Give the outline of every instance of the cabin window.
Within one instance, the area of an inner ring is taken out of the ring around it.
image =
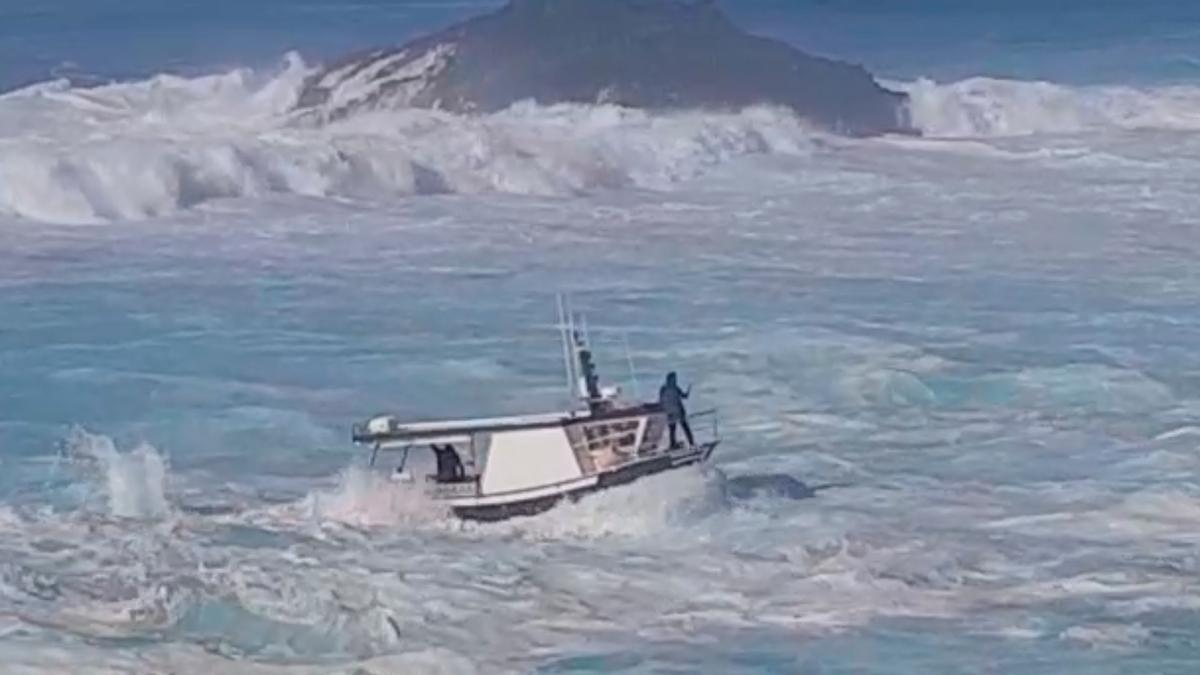
[[[642,440],[641,446],[638,450],[639,454],[649,454],[654,452],[658,447],[666,429],[666,420],[664,415],[654,415],[649,417],[645,433]]]
[[[630,420],[590,425],[583,429],[587,447],[589,451],[617,450],[623,452],[631,452],[635,446],[639,421],[635,419]]]

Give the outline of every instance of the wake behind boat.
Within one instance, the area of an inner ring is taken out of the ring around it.
[[[516,416],[451,420],[403,422],[389,415],[376,416],[353,427],[353,442],[373,448],[370,463],[375,468],[381,452],[396,451],[400,457],[394,475],[403,480],[412,480],[405,469],[412,448],[427,447],[435,456],[438,472],[425,477],[424,489],[431,499],[448,507],[458,518],[491,521],[544,512],[565,499],[575,500],[592,492],[634,481],[642,477],[708,461],[719,442],[716,410],[708,410],[683,419],[710,421],[708,437],[694,442],[688,429],[686,443],[678,444],[665,437],[676,415],[661,402],[622,402],[618,387],[601,387],[588,342],[586,324],[575,320],[560,298],[559,313],[566,377],[573,393],[581,405],[569,410]]]

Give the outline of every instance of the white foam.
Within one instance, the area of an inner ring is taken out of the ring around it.
[[[293,56],[278,75],[268,77],[244,70],[193,79],[168,76],[92,89],[76,89],[56,81],[0,96],[0,212],[34,220],[80,224],[151,218],[219,199],[287,194],[321,197],[380,198],[430,193],[503,193],[563,196],[596,189],[624,187],[662,188],[695,176],[714,164],[749,153],[804,153],[811,133],[799,119],[787,112],[762,107],[729,114],[686,112],[659,115],[609,106],[523,104],[488,116],[462,116],[421,109],[366,111],[326,125],[289,112],[310,69]]]
[[[274,74],[242,70],[196,78],[165,76],[89,89],[74,88],[62,81],[42,83],[0,96],[0,212],[47,222],[90,223],[151,218],[217,200],[285,194],[332,198],[382,198],[433,193],[500,193],[559,196],[610,188],[664,189],[737,157],[755,154],[805,155],[815,134],[790,112],[762,107],[731,113],[695,111],[654,114],[606,105],[519,105],[491,115],[461,115],[403,107],[404,99],[380,109],[368,105],[332,123],[292,111],[306,78],[314,71],[294,55]],[[981,138],[1118,129],[1200,129],[1200,87],[1073,87],[1044,82],[973,78],[944,85],[927,80],[894,84],[910,94],[913,121],[925,135],[937,138]],[[343,107],[364,95],[354,86],[369,70],[346,73],[330,106]],[[966,149],[982,157],[1039,157],[1038,152],[1014,152],[977,144]],[[903,141],[896,146],[929,151],[929,141]],[[403,56],[381,58],[375,67],[384,68]],[[409,65],[418,70],[437,66],[423,61]]]
[[[1110,129],[1162,129],[1191,130],[1200,129],[1200,86],[1180,86],[1140,88],[1124,86],[1068,86],[1047,82],[974,77],[960,81],[942,84],[927,79],[892,84],[910,95],[910,110],[913,123],[926,135],[940,137],[981,137],[1014,136],[1042,133],[1072,133]]]
[[[444,648],[426,648],[400,653],[353,660],[339,664],[308,665],[292,663],[262,663],[236,659],[199,645],[156,645],[151,647],[116,649],[84,644],[66,646],[25,641],[0,651],[7,673],[14,675],[57,675],[70,672],[85,672],[96,675],[128,675],[132,673],[157,673],[170,672],[191,675],[218,673],[225,675],[381,675],[387,673],[403,673],[407,675],[474,675],[481,672],[496,673],[512,672],[492,664],[483,669],[459,653]]]
[[[1200,427],[1192,425],[1185,425],[1161,433],[1154,437],[1154,441],[1165,441],[1184,437],[1200,435]]]
[[[641,479],[634,484],[609,489],[585,497],[576,502],[566,502],[543,514],[491,524],[468,526],[466,530],[486,534],[516,535],[533,540],[588,539],[607,537],[644,537],[675,533],[696,517],[720,508],[722,497],[718,484],[709,480],[705,473],[697,469],[687,469]]]
[[[1200,539],[1195,531],[1194,523],[1200,520],[1200,499],[1191,494],[1177,490],[1159,489],[1135,492],[1111,504],[1092,509],[1069,508],[1055,512],[1047,512],[1036,515],[1000,519],[987,524],[988,528],[1009,529],[1046,536],[1069,536],[1074,539],[1115,543],[1148,545],[1156,541],[1184,546],[1196,544]]]
[[[383,109],[365,106],[331,124],[291,111],[312,68],[292,54],[276,72],[239,71],[194,78],[161,75],[147,80],[85,89],[60,81],[42,83],[0,96],[0,212],[42,222],[89,223],[151,218],[223,199],[285,194],[332,198],[380,198],[449,192],[562,196],[609,188],[665,189],[733,158],[755,154],[803,155],[809,153],[813,132],[788,111],[762,107],[731,113],[693,111],[656,114],[605,105],[516,106],[490,115],[454,115],[432,110],[404,108],[406,88]],[[1181,86],[1150,88],[1106,86],[1074,87],[1045,82],[972,78],[956,82],[889,83],[911,95],[911,116],[922,133],[933,138],[981,138],[1135,129],[1200,130],[1200,87]],[[357,83],[373,68],[383,69],[404,58],[396,54],[360,71],[342,73],[331,105],[340,109],[364,96]],[[955,148],[985,157],[1059,157],[1061,151],[1014,151],[977,143]],[[422,73],[444,61],[449,46],[409,65]],[[939,149],[928,141],[907,140],[895,146],[920,150]],[[1103,161],[1086,152],[1077,161]],[[1106,154],[1104,161],[1131,161]]]
[[[1096,647],[1131,647],[1139,645],[1151,637],[1150,631],[1143,626],[1135,623],[1131,625],[1117,624],[1093,624],[1074,626],[1065,630],[1060,634],[1060,638],[1069,641],[1079,642]]]
[[[329,89],[329,98],[318,111],[326,118],[345,114],[360,108],[385,107],[395,109],[409,106],[416,96],[426,89],[432,80],[449,65],[457,49],[455,43],[444,43],[435,46],[413,59],[409,59],[406,51],[380,56],[366,67],[360,67],[360,62],[354,61],[341,68],[332,70],[321,78],[320,85]]]
[[[447,510],[427,497],[419,483],[395,482],[382,473],[353,465],[342,472],[336,487],[331,490],[318,490],[309,495],[300,506],[300,511],[320,520],[327,520],[359,527],[380,527],[438,522],[445,521]]]

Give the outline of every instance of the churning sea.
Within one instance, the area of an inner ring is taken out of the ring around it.
[[[0,673],[348,674],[433,673],[1196,674],[1200,668],[1200,13],[1195,2],[727,2],[739,23],[821,54],[862,63],[888,85],[908,91],[922,137],[850,139],[821,134],[778,109],[650,114],[604,106],[522,106],[476,118],[413,110],[363,115],[320,127],[294,128],[284,118],[307,72],[339,54],[397,41],[492,7],[497,3],[301,0],[248,2],[9,1],[0,11]],[[412,418],[544,411],[562,405],[560,351],[553,328],[555,291],[571,292],[594,326],[602,374],[647,397],[668,369],[693,385],[693,407],[719,407],[723,440],[711,469],[656,477],[531,518],[481,526],[457,524],[366,470],[348,425],[381,410]],[[814,497],[729,490],[739,478],[783,475],[831,487]],[[436,195],[423,189],[415,163],[444,177]]]

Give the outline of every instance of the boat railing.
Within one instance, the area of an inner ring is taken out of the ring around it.
[[[687,419],[695,432],[703,423],[707,422],[710,435],[710,441],[719,441],[719,418],[717,409],[713,408],[693,413],[688,413]],[[695,424],[698,420],[701,424]]]

